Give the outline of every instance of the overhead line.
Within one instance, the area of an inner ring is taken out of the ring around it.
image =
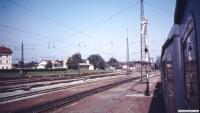
[[[152,7],[159,10],[160,11],[167,14],[172,15],[173,13],[159,7],[150,3],[146,1],[144,1],[144,3],[151,7]]]
[[[58,42],[66,43],[72,46],[76,47],[76,45],[65,41],[60,40],[56,40],[51,38],[48,36],[41,35],[36,33],[29,32],[24,30],[9,26],[1,25],[0,26],[1,27],[2,27],[14,30],[20,32],[21,32],[35,36],[42,37],[43,38],[47,38],[53,40],[51,42],[60,41]],[[105,54],[110,54],[108,55],[112,54],[107,52],[102,51],[98,51]],[[95,49],[90,49],[86,47],[82,47],[82,46],[80,47],[88,50],[93,50]],[[6,31],[4,30],[0,30],[1,31]],[[43,44],[45,43],[41,43],[39,44]],[[49,43],[51,41],[47,42]],[[36,43],[35,45],[37,45]]]
[[[42,14],[38,12],[33,10],[33,9],[26,7],[20,4],[13,0],[8,0],[17,6],[22,8],[23,9],[24,9],[30,12],[43,18],[57,24],[60,26],[63,26],[68,29],[75,31],[76,31],[80,31],[72,27],[62,23],[54,19]],[[69,37],[67,38],[72,37],[76,35],[80,33],[78,32],[75,33],[74,35],[74,33],[66,37]],[[85,35],[89,36],[86,34],[85,34]]]
[[[50,37],[39,34],[31,32],[30,32],[20,29],[13,27],[5,25],[1,25],[0,23],[0,27],[2,27],[14,30],[20,32],[24,32],[22,33],[29,34],[35,36],[46,38],[48,38]],[[2,29],[1,31],[3,31]]]
[[[16,35],[22,35],[26,37],[26,38],[29,38],[30,36],[31,35],[31,39],[32,38],[34,37],[36,39],[42,39],[38,37],[40,36],[36,36],[32,35],[33,34],[26,35],[26,34],[28,34],[23,31],[17,31],[21,29],[15,30],[18,28],[12,29],[13,27],[8,26],[11,27],[7,30],[2,30],[0,29],[1,32],[7,32],[5,33],[16,34],[14,35],[18,34]],[[9,30],[14,30],[18,32],[25,33],[25,34],[21,34],[19,33],[8,31]],[[46,38],[41,38],[44,39],[48,39]],[[4,27],[2,26],[0,25],[0,27]],[[27,36],[28,36],[29,37],[27,37]]]
[[[94,24],[85,28],[86,29],[84,29],[79,32],[83,32],[91,29],[101,24],[102,23],[114,18],[115,17],[116,17],[125,12],[134,6],[139,4],[140,2],[139,1],[137,2],[134,4],[133,4],[126,8],[118,12],[117,12],[114,14],[98,22],[97,22]]]
[[[116,17],[124,12],[125,12],[129,9],[135,5],[139,4],[141,2],[136,2],[136,3],[116,13],[98,22],[96,22],[96,23],[77,32],[66,37],[68,38],[74,36],[78,34],[80,34],[97,26],[101,24],[102,24],[102,23],[114,18],[115,17]],[[28,11],[34,13],[32,14],[39,15],[41,17],[51,21],[58,24],[59,25],[61,25],[67,27],[67,28],[72,30],[76,30],[76,29],[61,23],[54,19],[48,17],[29,8],[25,7],[22,5],[18,3],[13,0],[10,0],[11,2],[20,7]],[[34,33],[29,32],[15,28],[13,28],[9,26],[3,26],[17,31],[23,32],[27,34],[33,35],[36,36],[45,38],[49,38],[49,36],[46,36]],[[52,39],[55,40],[51,42],[54,42],[56,41],[63,42],[63,40],[58,40]],[[2,26],[1,24],[0,26]],[[73,45],[72,43],[71,45]]]
[[[45,18],[45,19],[60,25],[64,26],[69,29],[73,30],[77,30],[75,28],[68,26],[54,19],[42,14],[38,12],[33,10],[33,9],[26,7],[20,4],[13,0],[8,0],[17,6],[22,8],[30,12],[43,18]]]
[[[102,24],[102,23],[114,18],[115,17],[125,12],[134,6],[140,3],[139,1],[134,4],[133,4],[126,8],[117,12],[118,13],[115,13],[112,15],[104,19],[99,21],[94,24],[87,27],[81,30],[78,30],[72,27],[66,25],[62,23],[57,21],[58,20],[53,19],[42,14],[37,12],[32,9],[26,7],[18,3],[13,0],[10,0],[11,2],[20,7],[30,12],[31,12],[36,15],[40,15],[39,16],[51,21],[58,24],[68,28],[69,29],[76,31],[78,31],[70,35],[66,36],[66,38],[69,38],[75,36],[75,35],[84,33],[84,32],[93,28],[101,24]]]

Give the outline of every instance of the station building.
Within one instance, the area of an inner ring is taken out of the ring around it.
[[[94,70],[94,65],[90,64],[88,59],[87,61],[86,59],[86,62],[84,63],[79,63],[78,66],[79,64],[79,69],[84,70]]]
[[[12,69],[12,58],[11,53],[12,55],[12,50],[11,49],[4,46],[0,46],[0,69]]]

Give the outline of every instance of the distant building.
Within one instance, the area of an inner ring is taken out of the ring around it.
[[[62,65],[63,62],[62,61],[54,60],[50,60],[52,64],[52,69],[61,68],[63,68],[63,63]],[[38,64],[37,69],[45,69],[47,64],[49,60],[43,60]]]
[[[33,61],[31,62],[25,63],[24,65],[24,69],[36,69],[38,64],[38,63]],[[15,67],[17,65],[12,66]]]
[[[122,66],[122,69],[127,69],[127,64],[126,64]]]
[[[69,58],[67,57],[65,57],[63,61],[63,68],[68,68],[67,63],[67,62]]]
[[[12,58],[11,53],[12,55],[12,50],[11,49],[4,46],[0,46],[0,69],[12,69]]]
[[[52,67],[53,69],[58,68],[63,68],[63,61],[55,60],[51,60],[52,64]]]
[[[94,70],[94,65],[90,64],[88,59],[87,61],[86,59],[86,63],[79,63],[79,69],[84,70]]]
[[[38,64],[37,69],[45,69],[46,66],[48,62],[48,60],[43,60]]]

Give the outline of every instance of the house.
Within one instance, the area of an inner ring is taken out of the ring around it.
[[[45,69],[48,62],[48,60],[43,60],[38,64],[37,69]]]
[[[12,55],[12,50],[11,49],[4,46],[0,46],[0,69],[12,69],[12,58],[11,53]]]
[[[69,68],[67,66],[67,62],[69,58],[67,57],[65,57],[63,61],[63,68]]]
[[[51,60],[52,64],[52,67],[53,69],[58,68],[63,68],[63,61],[55,60]]]
[[[94,70],[94,65],[90,64],[88,59],[87,61],[86,59],[86,63],[79,63],[78,66],[79,64],[79,69],[82,70]]]
[[[54,60],[43,60],[38,64],[37,69],[45,69],[47,64],[48,64],[49,61],[51,61],[52,65],[52,69],[61,68],[63,68],[63,62],[62,61]]]

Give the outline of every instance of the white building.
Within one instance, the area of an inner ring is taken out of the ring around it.
[[[61,68],[63,68],[61,63],[59,61],[55,60],[51,60],[52,65],[52,69]],[[45,69],[47,64],[49,60],[43,60],[38,64],[37,69]]]
[[[61,61],[55,60],[51,60],[52,64],[52,67],[53,69],[60,68],[58,69],[63,68],[63,61],[61,64]]]
[[[84,70],[94,70],[94,65],[90,64],[88,59],[86,62],[87,63],[79,63],[79,69]]]
[[[11,49],[4,46],[0,46],[0,69],[11,69],[12,67],[12,58],[11,53],[12,55],[12,50]]]
[[[127,69],[127,65],[123,65],[122,68],[123,69]]]
[[[69,57],[65,57],[63,61],[63,68],[68,68],[67,64],[68,58]]]
[[[48,62],[48,60],[43,60],[38,64],[37,69],[45,69],[46,66]]]

